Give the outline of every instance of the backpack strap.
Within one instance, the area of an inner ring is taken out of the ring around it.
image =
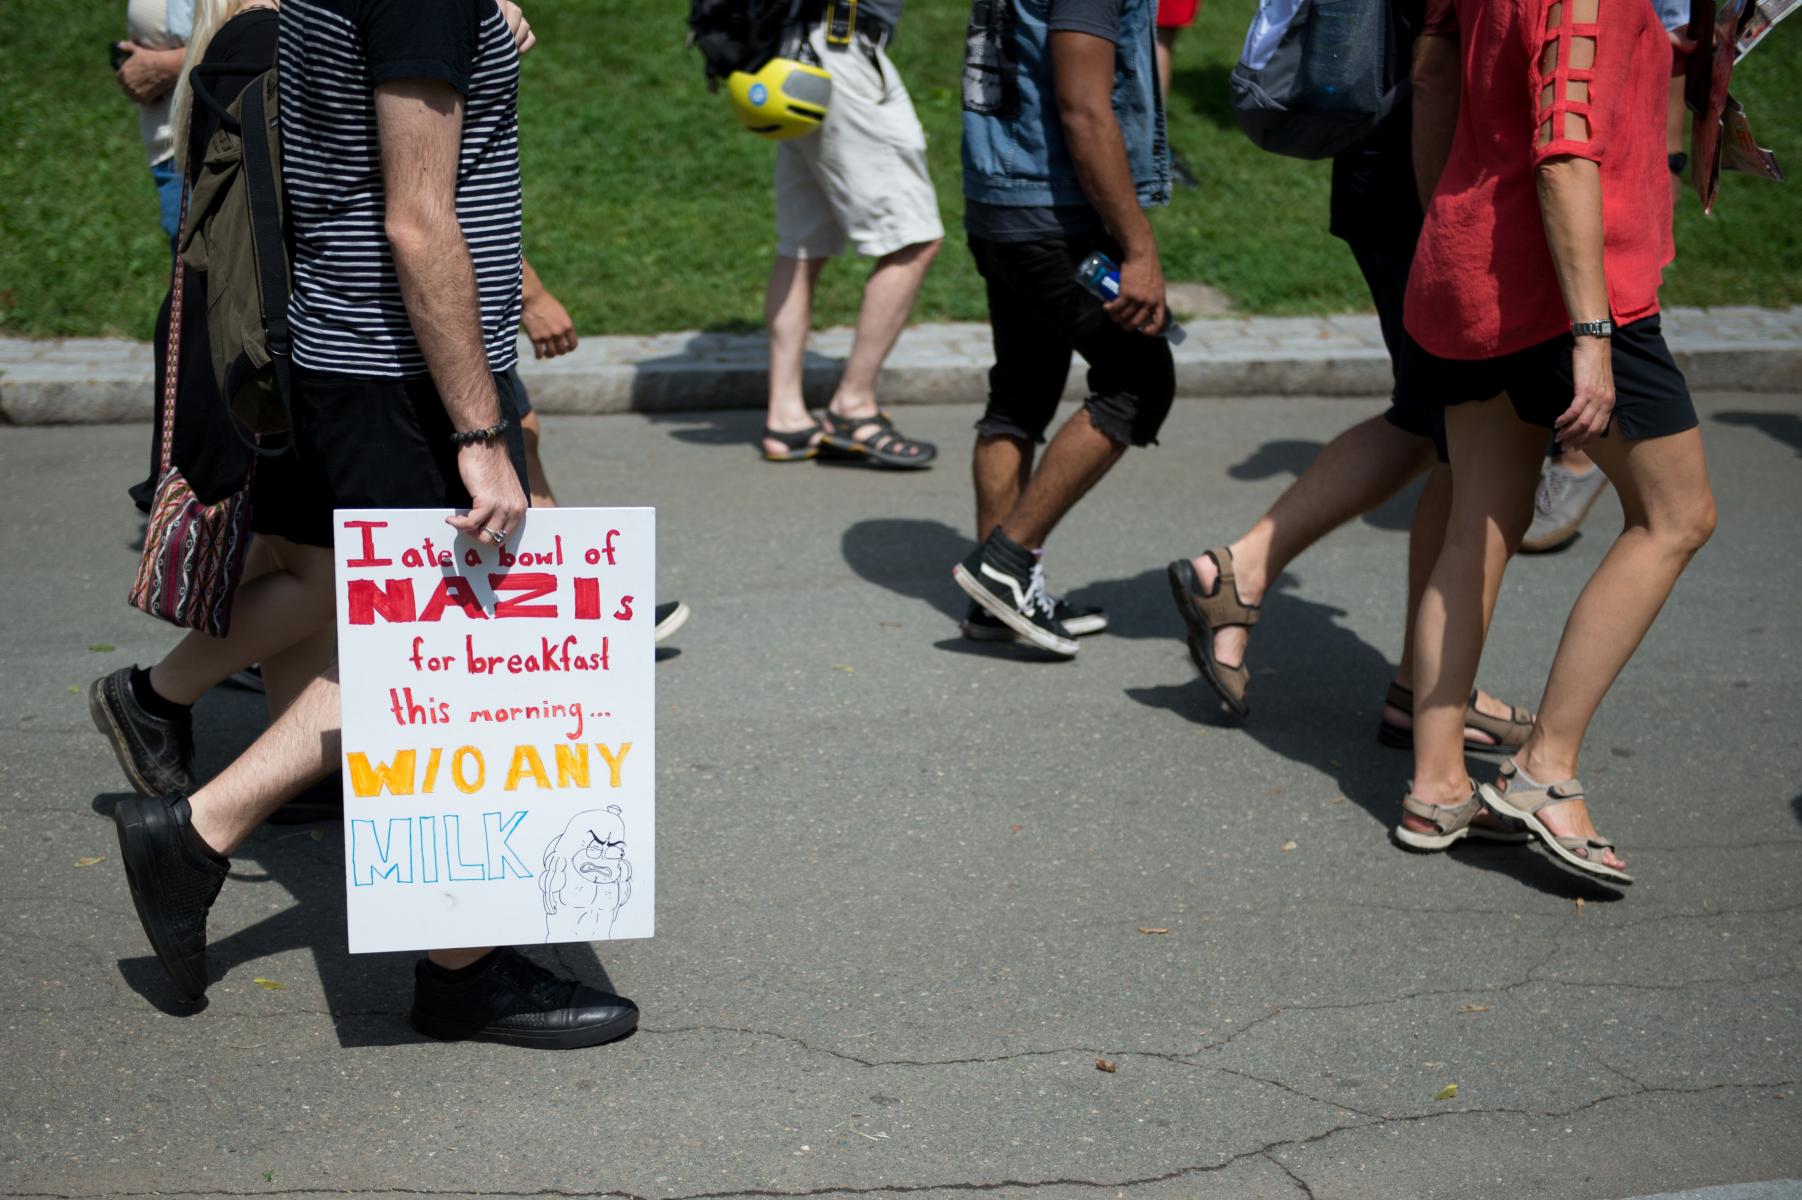
[[[241,102],[243,159],[254,254],[259,278],[266,344],[276,376],[277,389],[288,424],[288,445],[297,445],[291,398],[291,334],[288,322],[289,291],[285,242],[283,236],[278,182],[269,146],[266,89],[271,76],[268,72],[247,86]],[[270,451],[253,443],[258,454],[282,453],[286,450]]]

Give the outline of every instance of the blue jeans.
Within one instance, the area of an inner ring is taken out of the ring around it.
[[[180,230],[183,184],[173,158],[149,166],[150,172],[158,194],[162,229],[169,238],[173,249]]]

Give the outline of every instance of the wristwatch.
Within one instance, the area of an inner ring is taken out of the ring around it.
[[[1616,331],[1611,318],[1592,321],[1576,322],[1571,325],[1571,334],[1576,337],[1586,336],[1590,337],[1611,338]]]

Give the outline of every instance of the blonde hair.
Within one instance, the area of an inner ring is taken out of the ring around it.
[[[185,180],[188,167],[187,162],[194,97],[190,77],[191,70],[202,61],[215,34],[230,20],[246,8],[254,4],[255,0],[195,0],[192,26],[179,76],[172,94],[171,121],[174,137],[174,155],[178,172]],[[276,7],[272,0],[267,6]]]

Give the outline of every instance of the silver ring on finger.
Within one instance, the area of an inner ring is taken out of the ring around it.
[[[484,526],[482,531],[489,536],[497,545],[504,543],[506,539],[507,535],[506,531]]]

